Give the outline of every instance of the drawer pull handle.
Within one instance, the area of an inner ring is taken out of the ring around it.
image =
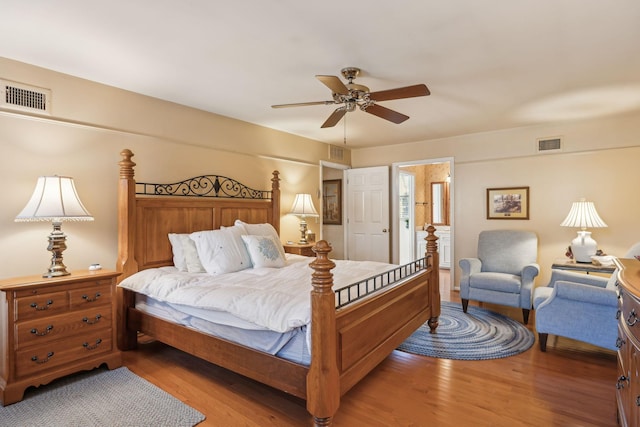
[[[622,375],[618,378],[616,385],[616,389],[622,389],[625,387],[624,382],[626,381],[628,386],[630,384],[630,380],[628,376]]]
[[[99,348],[98,347],[102,341],[102,339],[97,339],[94,345],[90,345],[87,342],[83,343],[83,347],[88,350],[93,350],[97,348]]]
[[[38,303],[34,302],[35,303],[31,303],[30,307],[31,307],[38,311],[41,311],[49,309],[49,307],[53,304],[53,300],[49,299],[44,306],[39,306]]]
[[[626,342],[623,338],[619,337],[616,340],[616,346],[618,349],[622,347]]]
[[[49,325],[41,332],[39,332],[37,328],[34,328],[30,330],[30,333],[35,335],[38,336],[44,336],[50,333],[50,332],[53,328],[53,325]]]
[[[95,320],[90,320],[89,318],[85,317],[83,317],[82,321],[90,325],[98,323],[102,317],[100,313],[95,316]]]
[[[83,297],[82,298],[88,302],[93,302],[97,300],[101,295],[98,291],[93,298],[92,298],[85,294],[81,296]]]
[[[54,353],[55,352],[50,352],[46,355],[48,356],[44,359],[39,360],[38,356],[32,356],[31,360],[36,363],[39,364],[43,364],[47,362],[53,357]]]
[[[630,327],[635,325],[638,321],[639,320],[638,317],[635,312],[635,309],[632,309],[628,316],[626,320],[627,325],[630,326]]]
[[[640,396],[637,396],[636,399],[636,406],[640,406]]]

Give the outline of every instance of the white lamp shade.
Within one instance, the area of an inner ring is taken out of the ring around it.
[[[594,228],[607,227],[607,225],[599,216],[595,208],[594,203],[583,200],[573,203],[570,211],[566,218],[560,225],[563,226],[579,228],[583,230],[587,228]]]
[[[313,204],[312,199],[310,194],[296,194],[295,198],[290,214],[296,215],[304,217],[318,217],[319,215],[315,208]]]
[[[78,196],[74,183],[73,178],[60,176],[42,176],[39,177],[33,194],[27,204],[14,220],[17,221],[50,221],[54,222],[69,221],[93,221],[93,218],[83,205]]]

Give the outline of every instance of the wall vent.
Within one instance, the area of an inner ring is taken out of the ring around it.
[[[562,141],[561,137],[551,137],[547,138],[542,138],[537,140],[537,151],[544,153],[562,151]]]
[[[51,90],[27,85],[5,80],[0,80],[0,107],[43,114],[50,114]]]
[[[344,149],[340,147],[332,145],[329,145],[329,159],[332,160],[336,160],[343,161],[344,159]]]

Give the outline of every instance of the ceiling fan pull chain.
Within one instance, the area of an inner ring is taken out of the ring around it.
[[[348,144],[347,143],[347,118],[345,115],[344,120],[344,137],[343,142],[344,140],[344,145]]]

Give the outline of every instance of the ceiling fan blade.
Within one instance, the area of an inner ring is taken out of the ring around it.
[[[364,111],[397,124],[401,123],[409,119],[409,117],[396,111],[387,108],[376,104],[374,104],[367,107]]]
[[[336,76],[320,75],[316,75],[316,78],[330,89],[331,89],[332,93],[347,95],[349,94],[349,90],[340,79]]]
[[[296,107],[301,106],[322,105],[328,105],[335,104],[335,101],[331,100],[333,101],[321,101],[309,102],[299,103],[283,104],[273,105],[270,107],[275,108],[279,108]]]
[[[382,101],[415,97],[424,96],[430,95],[430,92],[426,85],[422,84],[405,87],[375,92],[370,93],[370,99],[377,101]]]
[[[342,107],[341,107],[337,109],[336,109],[323,124],[321,127],[322,128],[332,127],[336,125],[343,117],[346,113],[346,108]]]

